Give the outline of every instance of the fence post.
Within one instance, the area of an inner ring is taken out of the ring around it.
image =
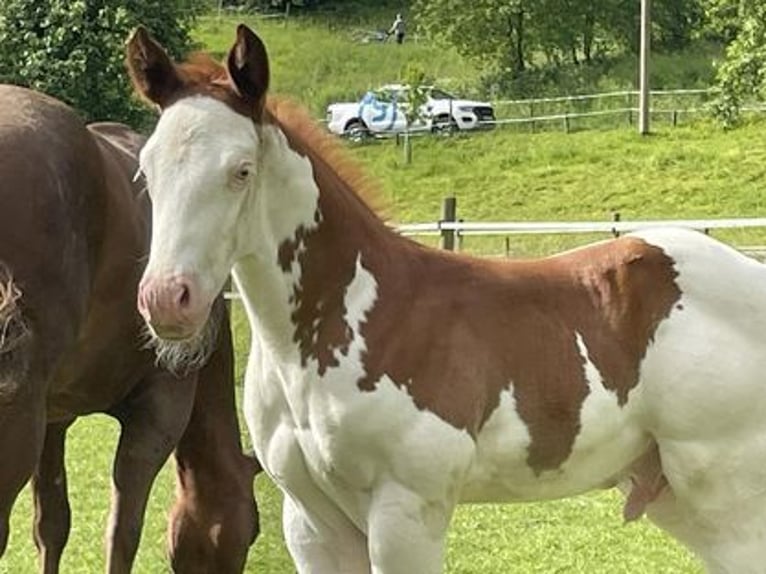
[[[613,212],[612,217],[613,222],[618,222],[622,219],[621,218],[620,212]],[[613,237],[618,237],[620,236],[620,232],[615,228],[613,228],[611,233],[615,236]]]
[[[675,127],[677,126],[678,116],[678,112],[677,110],[673,110],[672,113],[672,117],[671,122],[672,120],[672,126]]]
[[[441,222],[456,222],[456,197],[447,197],[443,199]],[[455,245],[455,231],[451,229],[441,229],[441,236],[440,247],[445,250],[454,251]]]
[[[563,120],[565,133],[569,133],[570,131],[570,124],[569,117],[568,113],[565,113]]]
[[[534,106],[534,102],[530,100],[529,107],[531,132],[534,133],[536,132],[536,122],[534,121],[535,117]]]

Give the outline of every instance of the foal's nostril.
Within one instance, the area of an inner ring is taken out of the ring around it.
[[[185,308],[189,306],[191,302],[191,293],[189,288],[187,284],[182,284],[180,289],[180,293],[178,299],[178,303],[180,308]]]

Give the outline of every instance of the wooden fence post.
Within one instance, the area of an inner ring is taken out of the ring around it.
[[[446,197],[443,201],[441,222],[456,222],[456,197]],[[455,231],[451,229],[441,229],[441,235],[440,248],[447,250],[454,251],[455,245]]]
[[[614,212],[613,211],[612,218],[614,222],[618,222],[622,219],[621,218],[620,212]],[[620,232],[615,228],[614,229],[613,227],[612,232],[615,237],[619,237],[620,236]]]

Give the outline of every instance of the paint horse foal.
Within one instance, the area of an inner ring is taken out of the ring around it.
[[[32,477],[36,511],[35,532],[43,573],[57,573],[70,526],[64,455],[65,431],[78,416],[103,411],[120,420],[121,431],[113,468],[114,496],[108,534],[107,572],[129,573],[139,542],[145,507],[153,479],[172,450],[176,449],[178,487],[176,504],[171,513],[169,546],[175,573],[241,573],[249,546],[257,532],[257,515],[251,487],[256,465],[242,454],[234,403],[233,350],[223,303],[215,304],[221,321],[217,337],[211,337],[209,363],[198,373],[196,369],[177,376],[156,366],[153,351],[141,348],[143,324],[133,303],[149,238],[149,203],[140,181],[134,181],[142,138],[118,123],[85,126],[73,110],[45,95],[9,85],[0,88],[0,335],[0,556],[6,547],[10,509],[21,487]],[[179,346],[162,346],[165,357]]]
[[[360,181],[330,142],[296,108],[266,98],[270,70],[263,43],[243,25],[224,67],[202,60],[178,65],[140,28],[128,43],[128,63],[137,91],[164,110],[140,158],[153,202],[154,227],[149,260],[137,297],[140,311],[159,338],[191,338],[205,324],[210,303],[232,268],[254,333],[245,389],[246,415],[258,457],[285,494],[284,527],[288,546],[300,573],[434,574],[442,571],[445,534],[455,504],[465,501],[523,501],[561,497],[622,483],[627,486],[626,518],[635,518],[644,512],[701,556],[712,573],[766,573],[766,343],[766,268],[706,236],[686,231],[659,230],[628,236],[538,261],[489,261],[429,249],[399,236],[382,223],[359,196]]]

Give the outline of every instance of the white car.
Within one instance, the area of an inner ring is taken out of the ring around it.
[[[410,88],[405,85],[393,84],[384,86],[377,90],[367,92],[359,102],[330,104],[327,109],[327,123],[329,131],[358,141],[370,135],[378,135],[403,132],[408,127],[405,111],[409,105],[409,96]],[[426,87],[427,95],[426,103],[420,109],[419,118],[412,126],[419,128],[445,132],[493,127],[495,118],[491,103],[460,99],[442,90],[432,87]]]

